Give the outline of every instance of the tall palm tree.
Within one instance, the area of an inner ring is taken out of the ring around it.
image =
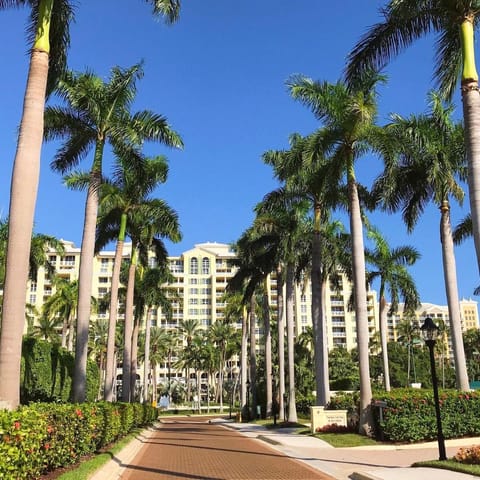
[[[179,325],[179,332],[182,336],[188,350],[190,346],[194,336],[200,327],[199,321],[195,319],[184,319],[186,318],[180,320]],[[186,373],[187,399],[190,400],[191,394],[190,370],[187,365],[185,369]]]
[[[462,125],[451,120],[452,105],[444,106],[439,96],[433,92],[430,96],[430,111],[426,114],[404,118],[398,115],[393,117],[393,121],[387,128],[387,135],[392,146],[393,155],[384,155],[385,163],[385,171],[375,182],[374,189],[381,198],[385,208],[391,211],[402,209],[402,215],[409,231],[412,231],[427,204],[431,202],[437,205],[440,211],[440,236],[445,284],[451,329],[452,344],[454,353],[457,389],[468,390],[469,386],[462,336],[461,318],[450,214],[450,197],[462,202],[464,193],[458,181],[465,177],[465,154]]]
[[[76,167],[93,147],[94,151],[93,163],[90,170],[81,251],[79,278],[79,294],[73,396],[74,400],[82,402],[85,398],[88,325],[90,314],[90,302],[96,226],[99,196],[99,188],[102,183],[103,156],[105,145],[109,142],[119,156],[137,166],[142,164],[143,158],[136,154],[135,146],[146,140],[159,142],[171,146],[181,147],[182,143],[178,135],[170,129],[164,117],[147,110],[131,113],[130,109],[136,93],[136,82],[143,74],[141,65],[135,65],[129,69],[113,68],[108,84],[90,72],[79,74],[68,72],[57,88],[57,94],[65,102],[65,106],[47,108],[45,114],[45,136],[46,140],[63,139],[64,143],[58,150],[52,163],[52,168],[64,174]]]
[[[334,242],[330,243],[324,236],[329,230],[325,228],[329,218],[331,209],[341,204],[341,192],[338,185],[330,181],[328,174],[328,161],[319,139],[324,133],[320,131],[315,134],[305,138],[293,134],[290,139],[291,150],[285,151],[275,151],[264,154],[264,161],[274,167],[275,176],[285,182],[285,186],[267,195],[264,200],[264,208],[286,201],[290,202],[309,201],[313,212],[313,224],[310,265],[311,265],[312,311],[312,322],[314,327],[315,337],[314,347],[315,355],[316,401],[317,405],[326,405],[329,400],[328,359],[328,345],[326,331],[326,283],[329,275],[336,275],[337,260],[331,254],[340,250],[331,247],[338,244]]]
[[[479,24],[480,2],[469,0],[390,0],[387,6],[382,9],[383,20],[370,28],[350,53],[346,76],[353,85],[367,70],[381,68],[404,49],[416,41],[432,32],[437,35],[437,41],[435,45],[436,65],[434,76],[443,99],[450,100],[460,78],[465,129],[464,133],[468,163],[468,178],[475,245],[478,265],[480,270],[480,99],[474,49],[474,33]]]
[[[220,412],[223,412],[223,399],[224,377],[225,366],[226,362],[227,350],[229,339],[233,337],[235,331],[233,326],[227,323],[218,321],[211,325],[208,331],[208,335],[213,345],[217,348],[219,365],[218,363],[218,388],[219,396]]]
[[[107,353],[107,364],[104,395],[106,401],[113,401],[114,352],[115,327],[117,319],[118,294],[120,271],[123,255],[123,248],[127,230],[128,221],[136,211],[149,205],[153,206],[150,195],[159,184],[166,181],[168,169],[165,157],[146,158],[141,168],[131,169],[126,159],[119,158],[119,167],[115,173],[113,181],[102,184],[99,220],[97,226],[97,249],[105,244],[105,236],[109,241],[111,226],[116,224],[120,218],[112,276],[109,315],[109,339]]]
[[[377,114],[376,87],[384,78],[373,73],[367,75],[350,90],[342,81],[335,84],[324,82],[317,82],[302,76],[291,77],[288,84],[292,97],[310,107],[317,119],[323,122],[324,126],[321,142],[324,151],[328,153],[331,180],[336,179],[336,184],[340,186],[342,178],[346,178],[348,194],[348,209],[352,242],[352,263],[355,311],[357,331],[357,341],[359,356],[360,380],[360,417],[359,428],[361,433],[371,434],[373,426],[371,407],[372,394],[370,381],[368,344],[369,340],[363,232],[362,219],[359,196],[359,188],[355,174],[354,163],[372,147],[370,140],[380,135],[379,128],[375,124]]]
[[[30,246],[40,169],[40,158],[43,134],[45,96],[52,91],[66,64],[66,53],[69,43],[69,25],[73,18],[73,10],[71,2],[67,0],[39,0],[34,2],[22,0],[0,0],[0,10],[26,5],[31,6],[29,35],[32,47],[22,115],[12,175],[9,214],[11,221],[9,236],[2,319],[2,330],[0,334],[0,370],[3,380],[0,386],[0,399],[8,409],[14,409],[19,403],[20,368],[25,298],[18,293],[24,291],[28,276],[28,254]],[[168,23],[173,23],[178,19],[180,8],[180,0],[149,0],[153,7],[153,13],[164,17]],[[84,304],[88,303],[88,295],[84,299]],[[84,327],[86,340],[87,323]]]
[[[366,249],[366,260],[374,268],[369,271],[367,277],[369,284],[376,279],[380,279],[379,296],[380,309],[379,314],[380,336],[385,391],[390,391],[390,378],[387,345],[388,341],[387,320],[387,314],[393,315],[397,311],[400,298],[403,297],[405,312],[413,312],[419,305],[419,295],[414,282],[406,267],[413,265],[420,257],[420,253],[412,246],[403,246],[391,249],[388,243],[378,230],[371,227],[367,235],[374,241],[375,249]],[[390,308],[387,313],[386,289],[390,294]]]
[[[25,291],[28,275],[28,257],[33,227],[34,215],[40,168],[40,157],[43,133],[43,117],[46,94],[51,92],[53,86],[64,67],[69,40],[68,26],[73,14],[70,2],[66,0],[42,0],[33,2],[1,0],[0,9],[21,6],[28,4],[31,8],[29,35],[31,43],[30,63],[24,99],[23,110],[12,174],[9,214],[10,220],[6,264],[2,321],[2,330],[0,336],[0,371],[3,379],[0,386],[0,399],[8,409],[15,409],[19,402],[20,364],[25,305],[25,297],[21,292]]]
[[[135,296],[135,312],[138,317],[145,317],[145,330],[143,355],[144,371],[143,397],[145,402],[152,401],[149,394],[150,358],[151,331],[152,325],[151,314],[154,307],[158,308],[160,307],[167,316],[171,316],[171,301],[167,293],[166,283],[172,281],[173,277],[168,269],[164,264],[158,267],[144,269],[140,278],[136,283]],[[134,341],[132,338],[132,348]],[[140,323],[141,318],[137,322]]]

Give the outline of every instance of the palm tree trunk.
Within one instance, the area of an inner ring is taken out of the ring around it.
[[[112,274],[111,285],[109,313],[109,318],[107,348],[106,373],[104,395],[104,400],[109,402],[113,401],[113,386],[116,370],[114,362],[115,350],[115,342],[117,319],[118,297],[118,293],[121,264],[123,256],[124,234],[122,237],[123,215],[122,216],[122,222],[120,227],[120,231],[116,247]],[[125,225],[126,223],[126,216],[125,218]]]
[[[383,293],[384,289],[384,285],[382,283],[380,290],[380,310],[379,314],[380,334],[382,355],[382,359],[384,379],[384,386],[386,391],[389,392],[391,389],[390,385],[389,364],[388,356],[387,327],[387,305],[385,297]]]
[[[69,321],[68,334],[68,338],[67,349],[69,352],[73,352],[74,333],[75,329],[75,317],[76,311],[75,311],[70,314]]]
[[[61,345],[62,348],[66,348],[67,344],[67,337],[69,320],[68,317],[64,317],[63,319],[62,326]]]
[[[279,420],[284,420],[284,405],[285,383],[285,332],[284,309],[283,280],[283,273],[280,265],[278,266],[276,274],[277,280],[277,318],[278,340],[278,366],[279,388],[277,401],[279,412],[278,411]]]
[[[360,206],[356,182],[352,164],[348,172],[348,187],[350,218],[350,228],[352,240],[353,281],[357,335],[357,340],[359,360],[360,386],[360,412],[359,433],[367,435],[371,435],[373,431],[373,417],[371,409],[371,401],[372,395],[369,368],[369,338],[367,304],[365,264],[363,234],[363,229]]]
[[[480,98],[478,84],[478,76],[475,65],[474,44],[474,32],[473,19],[467,17],[461,25],[460,34],[463,57],[463,66],[461,90],[462,98],[466,145],[468,164],[468,173],[469,195],[471,215],[473,227],[473,235],[476,252],[478,268],[480,272],[480,134]]]
[[[256,321],[255,310],[256,304],[255,299],[255,295],[252,295],[250,301],[250,401],[251,399],[249,419],[255,418],[256,412],[257,399],[256,390]]]
[[[90,184],[88,190],[85,209],[85,217],[80,258],[77,316],[75,351],[75,362],[73,386],[73,401],[81,403],[85,401],[86,389],[86,371],[88,351],[88,332],[90,319],[94,252],[96,227],[98,207],[98,193],[101,180],[101,172],[94,167],[90,176]],[[98,144],[96,147],[94,165],[98,165],[98,161],[102,154],[103,144]]]
[[[130,389],[131,377],[131,367],[132,353],[131,349],[132,343],[133,324],[134,294],[134,290],[137,250],[133,248],[131,256],[131,260],[129,270],[127,290],[126,295],[125,314],[124,337],[123,367],[122,370],[122,401],[127,402],[131,402],[131,393]]]
[[[137,378],[138,345],[139,327],[140,329],[139,320],[137,317],[134,322],[134,326],[132,334],[131,365],[131,397],[133,402],[135,402],[136,376]]]
[[[244,418],[248,415],[247,408],[247,384],[248,376],[247,371],[248,339],[248,324],[246,308],[244,306],[242,314],[242,327],[241,350],[240,360],[241,386],[241,411]]]
[[[149,378],[148,380],[150,369],[150,349],[151,327],[151,321],[149,313],[151,309],[147,307],[146,325],[145,336],[144,374],[144,402],[149,404]]]
[[[294,265],[288,263],[287,267],[286,278],[286,312],[287,334],[288,369],[289,386],[288,391],[288,422],[297,422],[296,400],[295,391],[295,375],[294,352],[294,291],[295,287],[294,278]]]
[[[322,282],[321,261],[321,235],[319,230],[314,232],[312,246],[312,266],[311,275],[312,297],[312,322],[314,338],[315,367],[316,389],[316,405],[325,406],[328,402],[330,397],[328,367],[328,343],[326,333],[326,325],[324,311],[324,295],[326,295],[326,282]]]
[[[264,285],[263,306],[264,327],[265,349],[265,362],[266,398],[266,418],[270,418],[272,414],[272,342],[270,322],[270,310],[267,278],[265,278]]]
[[[444,274],[450,323],[453,350],[455,363],[456,385],[459,390],[466,391],[470,389],[469,385],[462,333],[460,308],[459,303],[456,267],[450,219],[450,209],[448,201],[443,201],[441,209],[441,224],[440,228],[441,234]]]
[[[2,327],[0,337],[0,407],[14,409],[20,404],[20,371],[22,340],[25,314],[25,296],[29,267],[29,257],[40,168],[40,158],[43,135],[43,119],[48,72],[49,50],[49,32],[48,27],[53,0],[45,0],[40,8],[36,42],[32,50],[19,132],[16,154],[14,162],[11,184],[9,215],[9,230],[7,248],[5,278],[3,293]]]

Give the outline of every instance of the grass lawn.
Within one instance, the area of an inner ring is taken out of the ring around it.
[[[427,467],[436,468],[459,472],[476,476],[480,476],[480,465],[471,465],[457,462],[453,460],[440,461],[432,461],[418,462],[412,465],[415,467]]]

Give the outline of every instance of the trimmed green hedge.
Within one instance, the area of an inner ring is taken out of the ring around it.
[[[31,402],[66,402],[71,401],[72,389],[72,382],[74,367],[74,358],[72,354],[58,345],[31,337],[25,337],[23,341],[22,352],[20,396],[22,405]],[[91,402],[97,400],[100,380],[99,370],[95,362],[88,360],[87,364],[86,401]]]
[[[65,349],[55,344],[31,337],[23,338],[20,389],[20,402],[24,405],[31,402],[67,402],[72,400],[72,383],[74,363],[73,355]],[[91,360],[87,361],[86,402],[92,402],[97,399],[100,382],[100,374],[97,364]]]
[[[82,456],[93,453],[137,427],[153,423],[157,417],[157,411],[154,407],[138,404],[131,404],[98,402],[100,403],[68,404],[52,404],[40,403],[22,407],[15,411],[0,411],[0,479],[35,479],[45,472],[77,462]]]
[[[433,393],[429,390],[401,389],[388,393],[376,394],[374,400],[386,401],[387,407],[383,411],[383,420],[380,422],[380,408],[373,408],[378,431],[382,433],[385,440],[397,442],[416,442],[433,440],[437,438],[437,429]],[[456,438],[468,436],[475,436],[480,434],[480,392],[462,392],[455,390],[444,390],[439,393],[443,433],[445,438]]]

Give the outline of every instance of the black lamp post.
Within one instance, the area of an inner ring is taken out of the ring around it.
[[[420,330],[428,348],[429,347],[431,372],[433,388],[435,409],[436,413],[438,446],[439,452],[439,460],[447,460],[444,437],[443,434],[439,400],[437,379],[434,355],[434,348],[439,331],[439,327],[433,322],[432,318],[426,317]]]

